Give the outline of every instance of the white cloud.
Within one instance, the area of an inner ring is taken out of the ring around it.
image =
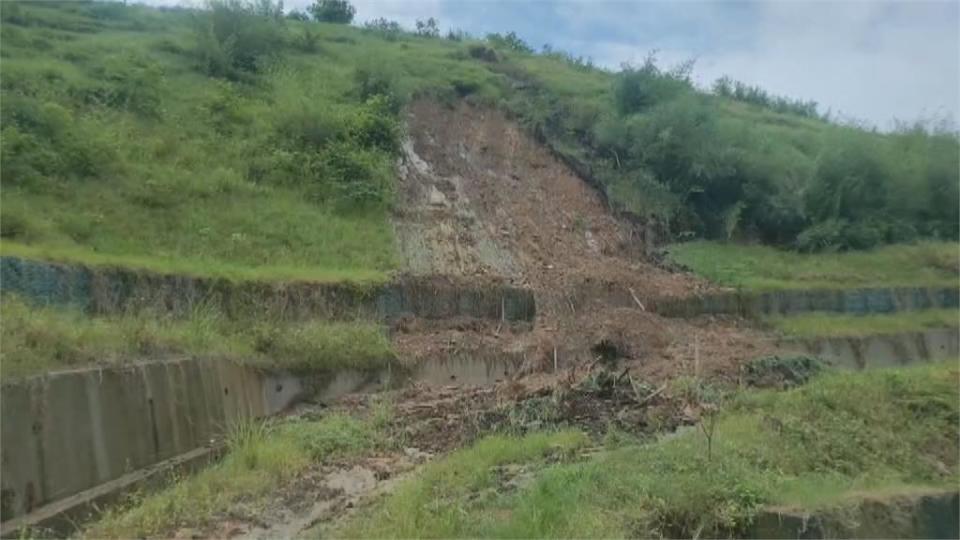
[[[937,113],[951,115],[955,120],[960,114],[960,41],[956,9],[945,3],[807,2],[771,2],[760,4],[755,20],[747,25],[728,20],[714,22],[709,29],[713,34],[740,32],[746,46],[705,46],[693,43],[688,47],[678,46],[674,35],[639,36],[633,40],[581,42],[602,66],[617,67],[621,62],[641,60],[649,50],[660,48],[659,58],[668,65],[690,58],[697,58],[695,76],[700,84],[705,85],[724,74],[751,84],[757,84],[776,94],[818,101],[822,108],[867,120],[882,128],[889,127],[892,118],[912,119]],[[684,16],[690,35],[702,30],[711,22]],[[600,14],[592,13],[592,24],[600,24]],[[617,25],[630,24],[620,15]]]

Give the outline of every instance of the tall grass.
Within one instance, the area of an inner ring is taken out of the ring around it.
[[[710,454],[703,433],[692,429],[647,445],[629,444],[585,461],[559,464],[535,471],[534,478],[518,486],[497,480],[496,461],[489,458],[504,441],[491,438],[430,466],[388,498],[376,511],[354,520],[344,535],[364,537],[507,537],[511,538],[660,537],[725,537],[744,533],[761,507],[766,504],[799,505],[809,508],[836,505],[858,490],[927,486],[955,487],[958,480],[958,418],[956,363],[950,363],[904,369],[825,375],[794,391],[748,393],[734,400],[721,415]],[[528,444],[522,440],[511,444],[520,449]]]
[[[229,320],[213,309],[199,309],[187,318],[179,319],[149,313],[99,317],[92,317],[78,310],[35,307],[12,295],[4,295],[0,315],[0,373],[4,378],[25,376],[63,368],[121,364],[155,358],[178,356],[214,357],[257,366],[300,371],[329,370],[349,368],[366,369],[384,366],[395,358],[384,329],[370,322],[331,322],[317,321],[293,322],[265,319]]]
[[[953,328],[960,326],[960,313],[955,309],[936,309],[932,310],[909,311],[891,314],[879,314],[863,316],[857,316],[822,314],[812,314],[773,318],[767,320],[774,328],[787,335],[803,337],[850,337],[883,334],[918,332],[934,329]]]
[[[743,245],[730,243],[690,242],[669,246],[668,253],[670,258],[718,284],[750,290],[762,290],[812,288],[886,287],[905,286],[956,286],[960,277],[960,245],[949,242],[932,242],[884,247],[869,251],[844,253],[801,254],[758,245]]]
[[[587,436],[570,430],[551,433],[534,433],[521,438],[502,436],[491,436],[483,439],[471,447],[456,451],[439,462],[427,465],[416,478],[403,484],[378,508],[371,514],[365,514],[362,519],[355,519],[342,530],[337,532],[338,536],[357,538],[392,538],[478,536],[470,521],[469,509],[490,501],[496,494],[499,481],[497,467],[526,466],[532,470],[542,465],[544,460],[551,456],[561,460],[588,442]]]

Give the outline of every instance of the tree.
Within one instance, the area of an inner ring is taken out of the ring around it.
[[[429,38],[435,38],[439,36],[439,32],[438,21],[432,17],[431,17],[425,21],[421,20],[416,20],[416,35]]]
[[[317,0],[307,8],[317,22],[327,22],[343,24],[348,24],[352,21],[356,11],[355,7],[350,4],[348,0]]]
[[[504,35],[497,33],[493,33],[487,34],[486,38],[492,45],[514,51],[524,53],[533,53],[533,49],[514,32],[512,31]]]
[[[309,15],[301,11],[296,10],[292,10],[285,16],[289,19],[304,22],[309,21],[310,19]]]

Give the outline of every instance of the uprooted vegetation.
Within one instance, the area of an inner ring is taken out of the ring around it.
[[[797,505],[807,508],[843,504],[844,497],[858,490],[907,485],[954,487],[958,479],[957,382],[955,362],[907,369],[825,375],[792,391],[748,393],[732,398],[717,418],[710,451],[703,430],[694,429],[645,445],[630,444],[586,458],[566,458],[545,467],[525,455],[503,454],[504,442],[499,439],[486,440],[429,466],[364,516],[353,519],[341,532],[347,536],[405,537],[418,536],[468,537],[491,536],[525,537],[720,536],[745,532],[760,509],[766,504]],[[521,449],[544,436],[535,433],[510,445]],[[501,474],[503,462],[518,464]]]

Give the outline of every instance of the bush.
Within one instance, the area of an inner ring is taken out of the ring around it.
[[[233,132],[237,127],[250,123],[251,117],[244,107],[242,99],[232,83],[218,80],[214,90],[202,105],[203,110],[207,116],[211,125],[221,134],[228,134]]]
[[[417,36],[428,38],[435,38],[439,37],[439,32],[438,21],[432,17],[429,17],[426,21],[420,20],[416,20],[416,28],[415,32]]]
[[[296,41],[297,47],[304,52],[311,53],[317,52],[319,48],[320,35],[307,26],[303,28]]]
[[[801,356],[776,356],[764,357],[753,360],[743,366],[743,372],[744,382],[753,386],[787,388],[806,384],[810,379],[819,374],[829,366],[820,358],[800,355]]]
[[[130,111],[147,117],[158,118],[162,115],[164,74],[159,64],[149,59],[128,54],[109,57],[105,63],[94,70],[94,76],[108,84],[101,95],[101,104]]]
[[[231,78],[238,78],[242,72],[256,71],[264,58],[278,53],[284,42],[280,21],[275,17],[264,16],[272,2],[267,0],[255,4],[247,0],[209,0],[208,9],[199,16],[196,23],[197,45],[197,53],[204,71],[210,75]]]
[[[675,98],[692,90],[692,86],[689,80],[690,66],[669,72],[664,72],[656,64],[656,59],[652,55],[647,58],[642,66],[638,68],[627,66],[615,77],[613,89],[615,107],[621,115],[633,114],[649,108],[658,103]]]
[[[311,4],[307,9],[316,21],[333,23],[346,24],[351,23],[356,12],[356,8],[346,0],[318,0]]]
[[[86,118],[78,118],[69,110],[56,103],[50,102],[41,103],[36,100],[19,96],[12,96],[5,100],[2,112],[3,126],[0,152],[3,165],[3,181],[15,185],[35,185],[42,177],[87,178],[100,176],[109,172],[116,164],[118,157],[114,148],[105,138],[110,133]]]
[[[390,21],[384,18],[377,18],[364,23],[364,28],[377,34],[389,41],[394,41],[398,39],[403,32],[401,27],[397,21]]]
[[[296,10],[291,10],[286,16],[288,19],[302,22],[306,22],[310,21],[310,16],[302,11]]]
[[[533,49],[514,32],[511,31],[504,35],[497,33],[488,34],[486,38],[489,43],[495,47],[522,53],[529,54],[533,53]]]
[[[353,118],[350,128],[350,135],[362,148],[380,150],[392,154],[397,153],[400,148],[400,127],[388,97],[381,95],[375,95],[367,100],[364,106]]]
[[[334,200],[346,207],[357,206],[375,206],[387,203],[390,198],[393,173],[391,160],[382,154],[359,148],[347,141],[339,141],[327,146],[322,155],[322,161],[327,178],[332,182],[329,186]]]
[[[467,48],[468,55],[472,58],[488,62],[495,63],[500,61],[500,58],[498,54],[493,48],[480,44],[472,44]]]
[[[389,67],[382,65],[368,65],[357,68],[354,72],[354,80],[357,96],[363,103],[376,96],[382,96],[390,111],[395,114],[399,112],[405,100],[398,87],[396,75]]]

